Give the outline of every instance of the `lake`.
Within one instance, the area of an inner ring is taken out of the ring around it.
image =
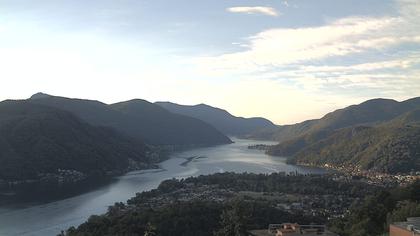
[[[92,190],[74,197],[42,204],[31,204],[24,206],[0,206],[0,235],[40,235],[45,236],[58,234],[62,230],[72,226],[76,226],[84,222],[91,214],[101,214],[106,212],[108,206],[112,205],[116,202],[124,202],[134,196],[136,192],[146,191],[157,187],[159,183],[165,179],[204,175],[221,172],[247,172],[258,173],[291,172],[322,174],[325,170],[317,168],[304,167],[286,164],[284,158],[265,155],[263,151],[247,149],[248,145],[261,144],[271,145],[273,142],[232,139],[236,143],[204,148],[199,148],[173,154],[170,159],[161,163],[161,169],[137,171],[128,173],[109,184]]]

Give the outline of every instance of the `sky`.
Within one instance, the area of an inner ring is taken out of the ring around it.
[[[420,0],[256,0],[250,1],[236,0],[40,0],[0,0],[0,100],[11,99],[24,99],[39,91],[55,95],[97,100],[109,103],[139,98],[151,101],[168,101],[189,105],[204,103],[225,109],[237,116],[251,117],[260,116],[267,118],[278,124],[289,124],[320,117],[333,110],[374,98],[391,98],[399,101],[420,95]]]

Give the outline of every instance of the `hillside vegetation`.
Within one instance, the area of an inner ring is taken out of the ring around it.
[[[332,212],[325,209],[338,204],[342,207],[342,211],[348,208],[354,200],[361,199],[364,195],[374,193],[377,189],[362,183],[338,183],[329,176],[287,176],[276,173],[269,175],[243,173],[245,174],[223,173],[206,176],[193,177],[182,180],[167,180],[162,182],[157,189],[146,192],[138,193],[126,203],[117,203],[109,208],[106,214],[98,216],[91,216],[87,221],[76,228],[72,227],[61,234],[70,236],[93,235],[142,235],[225,236],[229,235],[245,236],[250,229],[267,229],[268,225],[273,223],[296,222],[303,224],[317,223],[324,224]],[[290,204],[291,199],[297,199],[308,197],[307,201],[320,200],[311,207],[313,211],[294,210],[290,211],[280,207],[281,204]]]
[[[390,173],[416,171],[420,170],[420,153],[419,149],[420,145],[420,100],[416,98],[401,102],[390,100],[376,99],[330,113],[320,120],[307,121],[293,127],[297,129],[301,125],[306,124],[306,129],[299,135],[295,135],[270,148],[267,152],[272,155],[283,156],[289,156],[292,163],[307,164],[321,166],[325,165],[342,166],[348,166]]]
[[[37,179],[42,173],[56,173],[58,169],[76,170],[88,175],[102,175],[109,171],[121,172],[127,170],[131,162],[144,167],[148,166],[150,162],[146,157],[147,147],[142,143],[125,136],[108,128],[96,127],[90,125],[68,112],[54,108],[35,104],[29,101],[5,101],[0,103],[0,179],[9,180]]]
[[[324,139],[308,146],[297,152],[292,160],[297,163],[321,166],[325,164],[339,166],[358,167],[362,169],[390,173],[409,172],[415,170],[420,170],[420,126],[416,125],[407,125],[409,126],[386,127],[382,126],[374,127],[364,127],[346,128],[335,132]]]

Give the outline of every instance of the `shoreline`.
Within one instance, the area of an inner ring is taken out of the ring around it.
[[[180,158],[187,160],[183,162],[179,165],[185,167],[189,164],[189,163],[199,159],[203,159],[208,157],[202,156],[192,156],[190,157],[186,157],[188,158],[182,157],[177,157]]]
[[[23,195],[21,194],[17,194],[9,195],[15,199],[2,198],[2,195],[0,195],[0,209],[23,209],[61,201],[63,201],[99,190],[104,187],[108,186],[122,179],[135,177],[141,175],[158,173],[167,171],[167,169],[162,165],[166,162],[170,160],[177,161],[175,164],[179,166],[186,167],[191,160],[180,162],[186,158],[175,157],[177,152],[171,153],[172,157],[168,156],[166,159],[154,164],[150,166],[151,168],[135,170],[129,171],[121,175],[108,176],[108,178],[104,179],[98,179],[102,182],[89,182],[92,180],[87,180],[87,185],[83,182],[78,182],[61,186],[57,185],[52,185],[58,189],[62,190],[60,187],[66,188],[70,186],[77,185],[87,188],[88,189],[82,189],[79,191],[76,190],[73,194],[66,194],[61,197],[53,198],[46,197],[48,199],[43,201],[39,200],[33,200],[33,196],[28,199],[17,199],[14,197]],[[39,181],[35,183],[31,183],[28,187],[35,187],[41,183]]]
[[[344,175],[344,176],[348,176],[352,178],[359,178],[370,184],[387,187],[405,186],[417,180],[420,180],[420,173],[413,174],[405,173],[398,173],[394,174],[375,171],[369,170],[363,170],[357,167],[351,167],[346,169],[342,167],[338,167],[326,164],[322,165],[316,165],[305,163],[295,163],[299,166],[310,167],[314,167],[321,168],[327,170],[332,170],[340,173]]]
[[[66,229],[72,226],[76,226],[86,221],[89,216],[94,215],[103,214],[109,206],[117,202],[124,202],[136,195],[136,193],[147,191],[157,188],[162,181],[175,178],[184,178],[201,174],[208,175],[220,172],[216,169],[220,165],[226,165],[227,171],[231,171],[237,173],[247,172],[262,173],[266,173],[265,165],[271,165],[277,163],[281,169],[284,165],[284,161],[276,161],[263,153],[251,151],[247,151],[247,145],[254,142],[247,140],[238,140],[232,147],[226,148],[224,144],[211,150],[198,148],[196,151],[180,152],[176,152],[171,154],[168,159],[156,164],[157,168],[132,171],[120,176],[114,178],[116,182],[68,198],[24,206],[4,211],[6,207],[0,207],[0,234],[13,235],[19,235],[21,232],[30,230],[35,235],[57,235],[62,229]],[[209,163],[209,167],[206,166],[207,161],[203,159],[203,164],[189,165],[189,163],[197,158],[209,158],[221,161],[220,164]],[[235,153],[238,163],[237,164],[220,157],[231,153]],[[243,160],[241,152],[245,150],[247,155],[250,155],[255,160],[254,165]],[[45,222],[39,217],[45,214],[51,221]],[[296,166],[291,165],[285,168],[297,169]],[[246,169],[251,166],[255,166],[255,172],[250,169]],[[19,221],[22,217],[26,218],[25,222]],[[261,159],[268,161],[260,163]]]

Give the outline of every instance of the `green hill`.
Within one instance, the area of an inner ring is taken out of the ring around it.
[[[387,172],[407,172],[413,170],[420,170],[418,162],[419,156],[418,148],[420,144],[420,138],[418,134],[420,115],[420,98],[415,98],[400,102],[384,99],[375,99],[332,112],[318,120],[312,120],[280,128],[276,131],[277,139],[281,140],[279,144],[270,148],[267,152],[272,155],[293,157],[292,162],[322,166],[326,164],[332,165],[351,166]]]
[[[319,140],[313,139],[312,142],[307,141],[305,145],[300,148],[293,150],[293,154],[292,162],[303,164],[308,164],[320,166],[325,165],[355,167],[383,172],[392,173],[416,171],[420,171],[420,110],[416,110],[405,113],[388,122],[373,126],[358,126],[340,129],[326,135],[326,137]],[[291,148],[285,142],[269,151],[273,153],[280,150],[284,151]],[[306,140],[310,140],[307,136]]]
[[[35,104],[30,101],[2,101],[0,107],[0,179],[9,180],[37,179],[42,173],[56,173],[58,169],[76,170],[87,175],[102,175],[110,171],[122,172],[127,170],[130,164],[134,163],[139,166],[148,166],[149,162],[145,154],[148,149],[143,143],[134,140],[107,128],[91,126],[70,113],[56,108]]]
[[[386,122],[406,113],[420,108],[420,98],[414,98],[402,102],[386,99],[377,99],[369,100],[358,105],[353,105],[346,108],[337,110],[326,115],[322,118],[317,120],[309,120],[294,125],[282,126],[275,131],[266,131],[265,135],[271,135],[271,138],[279,141],[279,144],[271,149],[269,153],[273,155],[289,156],[293,155],[305,147],[325,138],[339,129],[356,126],[372,126]]]
[[[325,139],[309,146],[296,153],[293,160],[298,163],[310,164],[323,166],[325,164],[341,166],[353,166],[376,171],[389,173],[408,172],[415,170],[420,170],[420,126],[405,126],[401,127],[365,127],[347,128],[336,132]]]

